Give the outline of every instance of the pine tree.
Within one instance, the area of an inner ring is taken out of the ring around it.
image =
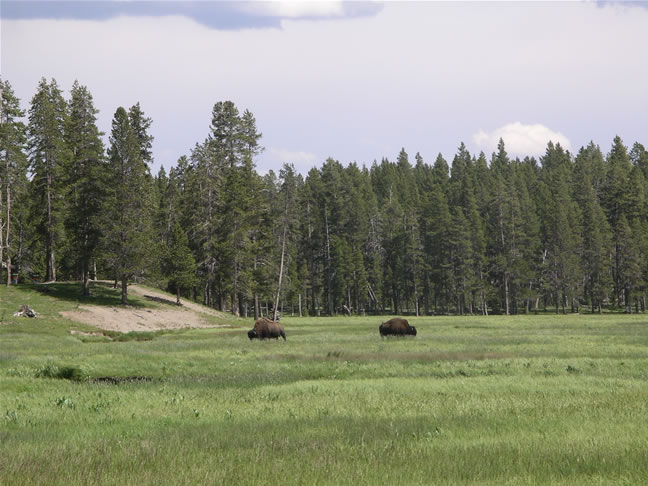
[[[12,230],[15,218],[15,212],[12,212],[12,206],[17,191],[26,179],[26,158],[25,154],[26,136],[26,127],[20,120],[24,115],[24,111],[20,107],[20,101],[15,95],[10,82],[0,80],[0,281],[2,277],[2,267],[7,267],[7,285],[11,284],[12,257],[14,253],[12,246]],[[6,256],[6,264],[3,260]]]
[[[498,146],[498,152],[493,154],[491,162],[492,179],[491,200],[488,204],[488,222],[489,244],[488,253],[492,278],[500,290],[499,308],[503,308],[504,314],[509,315],[512,311],[511,300],[514,293],[513,284],[515,263],[518,257],[515,232],[518,226],[520,215],[519,203],[512,179],[512,171],[511,162],[505,150],[504,142],[500,139]]]
[[[140,156],[143,162],[149,165],[153,162],[152,146],[153,136],[148,133],[148,131],[152,123],[152,119],[146,116],[142,110],[139,102],[138,102],[130,108],[128,112],[129,121],[132,128],[138,141]]]
[[[32,198],[32,211],[36,226],[36,231],[45,247],[45,281],[56,281],[56,249],[62,241],[63,233],[62,227],[63,197],[63,188],[61,182],[61,173],[68,157],[64,134],[67,115],[67,105],[55,80],[49,83],[43,78],[39,84],[37,93],[32,97],[28,127],[29,167],[32,174],[31,188]]]
[[[188,239],[186,234],[182,229],[177,220],[173,225],[168,244],[163,260],[164,273],[169,278],[169,287],[175,290],[177,298],[177,304],[181,306],[181,292],[192,287],[196,282],[196,264],[188,244]]]
[[[129,280],[147,268],[151,245],[151,221],[152,207],[149,168],[142,159],[141,146],[135,130],[131,125],[125,108],[119,107],[116,111],[113,119],[110,139],[108,175],[109,188],[103,214],[104,228],[104,244],[107,253],[108,263],[122,286],[121,301],[123,305],[127,304],[127,284]]]
[[[627,313],[632,313],[632,301],[635,291],[639,288],[641,277],[641,267],[639,241],[635,236],[626,216],[622,213],[615,229],[616,259],[616,281],[618,282],[620,294],[618,299],[623,302]]]
[[[247,305],[246,301],[250,297],[251,277],[254,268],[250,265],[253,242],[254,225],[258,218],[255,195],[260,189],[259,177],[254,170],[254,157],[261,149],[258,144],[261,134],[257,132],[254,117],[247,110],[243,117],[239,117],[239,111],[231,101],[215,103],[209,140],[209,146],[216,162],[216,170],[220,169],[224,184],[219,195],[218,204],[220,216],[217,227],[214,232],[218,241],[217,250],[221,257],[220,274],[224,284],[222,291],[227,290],[230,295],[231,309],[232,313],[238,316]]]
[[[452,208],[452,215],[451,224],[448,232],[450,253],[449,261],[451,266],[451,279],[457,314],[461,315],[465,313],[470,297],[470,283],[472,279],[471,273],[473,269],[473,257],[468,222],[464,215],[463,210],[459,205]]]
[[[294,166],[290,164],[284,164],[280,172],[280,186],[278,202],[281,212],[278,219],[278,226],[281,232],[280,239],[280,245],[281,249],[277,283],[277,288],[273,310],[274,308],[273,320],[276,320],[279,308],[285,267],[290,267],[294,262],[295,253],[294,248],[295,232],[297,221],[297,207],[298,181]]]
[[[641,143],[635,142],[630,152],[629,157],[633,165],[639,167],[643,173],[645,179],[648,180],[648,151]]]
[[[570,300],[573,306],[574,299],[581,294],[582,268],[580,257],[582,253],[582,232],[581,227],[582,215],[570,192],[570,185],[572,178],[570,157],[559,144],[555,145],[549,142],[546,155],[543,159],[543,179],[542,184],[547,188],[545,194],[549,194],[549,200],[544,207],[546,211],[544,225],[545,234],[544,247],[546,251],[546,264],[548,271],[550,290],[553,294],[557,313],[562,306],[563,314]]]
[[[94,106],[92,96],[86,87],[75,81],[72,88],[68,109],[69,113],[65,127],[65,140],[69,154],[69,160],[65,163],[63,179],[65,183],[67,207],[65,222],[66,233],[72,250],[71,255],[82,281],[82,295],[89,295],[89,281],[91,261],[95,257],[101,234],[101,221],[98,217],[104,201],[105,189],[105,175],[104,148],[101,139],[102,134],[96,127],[96,116],[98,112]]]
[[[626,287],[623,266],[626,257],[623,248],[631,248],[629,242],[620,240],[630,235],[629,224],[633,188],[630,181],[632,166],[628,156],[627,150],[620,137],[616,136],[613,141],[612,148],[606,159],[605,168],[605,178],[602,185],[601,196],[602,205],[606,212],[613,237],[612,245],[613,253],[613,267],[612,271],[613,279],[615,300],[620,307],[628,296]],[[625,220],[625,224],[629,227],[619,230],[618,226],[623,216]]]

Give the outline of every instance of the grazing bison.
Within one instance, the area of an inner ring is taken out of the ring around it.
[[[407,320],[402,318],[393,318],[383,323],[379,326],[379,330],[381,337],[390,336],[388,335],[401,336],[410,335],[417,336],[417,331],[414,326],[410,326]]]
[[[257,320],[254,325],[254,328],[247,332],[250,340],[257,338],[258,339],[268,339],[272,338],[277,339],[281,336],[285,340],[287,340],[283,326],[279,323],[268,318],[264,317]]]

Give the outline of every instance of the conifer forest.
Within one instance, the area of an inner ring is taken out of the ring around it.
[[[261,130],[251,112],[225,100],[214,103],[210,127],[196,137],[197,143],[169,169],[152,174],[152,121],[140,104],[115,109],[109,134],[97,130],[97,112],[89,89],[75,81],[67,98],[56,80],[41,80],[31,101],[22,105],[7,80],[0,81],[2,104],[0,115],[0,256],[3,284],[32,279],[38,281],[77,280],[80,293],[88,294],[91,279],[111,280],[122,289],[122,303],[128,303],[128,281],[146,282],[235,315],[253,317],[279,311],[287,315],[399,314],[403,315],[560,313],[616,311],[645,312],[648,282],[648,152],[642,144],[613,137],[602,146],[592,142],[572,153],[549,141],[542,157],[511,158],[502,139],[494,154],[471,154],[461,142],[452,158],[400,151],[396,158],[347,163],[329,159],[301,175],[289,161],[276,173],[259,174],[254,159],[263,151]]]

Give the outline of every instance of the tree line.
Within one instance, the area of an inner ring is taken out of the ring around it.
[[[461,143],[450,164],[440,153],[430,165],[417,153],[412,161],[404,148],[392,162],[386,158],[366,166],[329,159],[303,176],[288,162],[276,173],[258,174],[254,160],[263,150],[254,115],[229,101],[215,103],[206,136],[171,168],[152,175],[151,122],[139,105],[115,110],[106,148],[96,124],[97,113],[90,90],[75,81],[67,101],[56,81],[42,79],[27,111],[22,110],[9,82],[1,80],[0,145],[0,260],[9,286],[14,272],[42,280],[73,279],[82,281],[80,291],[88,295],[91,278],[112,279],[122,287],[122,302],[127,303],[127,282],[141,279],[174,292],[237,315],[258,317],[279,311],[315,315],[371,313],[410,314],[518,314],[550,309],[556,312],[601,311],[605,308],[636,312],[645,312],[648,283],[648,152],[638,141],[629,149],[617,135],[606,155],[593,141],[574,154],[549,141],[543,157],[510,158],[502,140],[489,159],[483,152],[475,156]]]

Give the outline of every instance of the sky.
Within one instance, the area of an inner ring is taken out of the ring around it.
[[[283,163],[293,163],[302,174],[329,158],[368,166],[384,157],[394,161],[403,147],[413,163],[417,151],[431,165],[440,152],[450,164],[462,141],[473,155],[483,150],[489,158],[501,136],[510,156],[542,156],[549,139],[574,152],[592,140],[607,154],[616,134],[630,147],[636,141],[648,146],[648,2],[487,2],[345,2],[106,1],[26,1],[0,0],[0,73],[9,82],[26,110],[41,78],[55,78],[67,97],[74,80],[88,87],[99,110],[98,125],[107,138],[115,109],[140,102],[143,112],[152,119],[154,171],[163,165],[167,170],[207,136],[214,103],[231,99],[242,113],[246,109],[254,114],[264,150],[256,161],[259,172],[278,171]]]

